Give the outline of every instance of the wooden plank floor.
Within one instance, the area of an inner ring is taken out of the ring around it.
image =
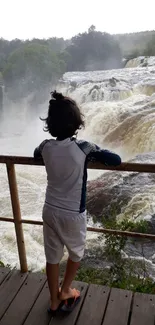
[[[140,294],[140,293],[133,294],[132,292],[114,288],[111,289],[107,287],[95,285],[87,285],[89,284],[79,282],[73,283],[81,292],[81,301],[71,314],[64,316],[61,315],[56,318],[51,318],[46,309],[49,307],[49,293],[45,275],[41,273],[34,273],[22,274],[16,270],[11,271],[6,268],[0,268],[0,325],[60,325],[60,323],[64,325],[139,325],[155,325],[155,295]]]

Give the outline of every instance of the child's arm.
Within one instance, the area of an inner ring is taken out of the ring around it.
[[[114,166],[121,165],[121,160],[120,156],[114,153],[107,150],[104,150],[95,145],[94,144],[95,148],[88,154],[87,159],[88,157],[88,161],[97,162],[99,162],[105,165],[110,166]]]
[[[86,155],[87,156],[87,160],[91,162],[99,162],[105,165],[110,166],[116,166],[121,164],[121,160],[120,156],[107,150],[104,150],[97,146],[96,144],[90,143],[86,141],[80,141],[76,140],[77,144],[80,148]]]
[[[37,159],[42,158],[42,151],[44,147],[44,146],[48,141],[49,140],[44,140],[39,146],[35,148],[33,156],[34,156],[34,159]]]

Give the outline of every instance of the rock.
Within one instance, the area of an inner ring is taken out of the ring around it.
[[[149,63],[145,62],[143,63],[142,63],[141,67],[147,67],[149,65],[147,64]]]
[[[71,84],[69,85],[75,89],[77,86],[77,82],[76,81],[72,81],[69,83]]]
[[[95,217],[95,220],[101,222],[103,218],[111,219],[115,219],[116,217],[120,220],[125,217],[125,218],[137,221],[142,220],[147,220],[149,228],[148,229],[149,233],[155,233],[155,214],[153,209],[154,205],[154,194],[155,174],[142,173],[112,172],[106,172],[99,178],[88,182],[87,203],[87,210],[90,215]],[[147,155],[141,155],[137,156],[137,160],[143,162],[148,161],[149,154]],[[134,158],[132,161],[135,162]]]
[[[119,80],[113,77],[109,79],[109,82],[111,87],[115,87],[116,85],[116,84]]]
[[[102,87],[99,85],[94,85],[90,90],[88,94],[88,95],[92,95],[90,94],[94,91],[92,90],[98,90]]]
[[[124,185],[123,187],[119,185],[119,182],[123,183],[123,178],[121,174],[120,173],[116,173],[110,172],[111,173],[106,173],[102,175],[99,179],[88,182],[87,206],[87,207],[89,214],[96,217],[97,221],[101,221],[103,217],[108,218],[108,219],[116,217],[121,211],[122,207],[128,203],[132,197],[132,191],[128,184],[124,178]],[[112,179],[115,179],[114,184],[112,180]],[[122,177],[122,181],[121,180]]]

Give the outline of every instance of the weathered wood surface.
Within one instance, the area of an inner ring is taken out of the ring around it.
[[[137,292],[134,296],[133,303],[133,307],[131,317],[131,325],[138,325],[136,324],[145,325],[154,325],[155,319],[155,295],[150,295],[138,293]]]
[[[0,267],[0,284],[1,284],[10,272],[11,271],[7,268]]]
[[[119,325],[128,325],[128,322],[130,314],[132,299],[132,293],[133,292],[124,290],[113,288],[112,287],[111,291],[106,312],[103,323],[105,325],[113,325],[111,324]]]
[[[28,273],[22,274],[16,270],[11,270],[4,268],[0,268],[0,325],[59,325],[63,323],[63,325],[117,325],[154,325],[155,321],[155,296],[153,295],[142,294],[138,293],[134,294],[130,291],[107,287],[79,282],[74,282],[72,285],[81,291],[81,300],[72,313],[65,316],[61,315],[55,318],[51,318],[51,316],[46,312],[50,302],[49,292],[45,275],[37,273],[36,274]]]

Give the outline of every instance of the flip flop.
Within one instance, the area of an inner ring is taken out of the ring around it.
[[[47,312],[53,317],[54,317],[60,312],[62,307],[63,307],[64,303],[64,301],[61,301],[61,302],[56,310],[52,310],[50,306],[47,310]]]
[[[60,309],[61,311],[69,313],[73,311],[76,306],[80,301],[81,297],[80,294],[79,294],[76,292],[74,297],[66,299]]]

